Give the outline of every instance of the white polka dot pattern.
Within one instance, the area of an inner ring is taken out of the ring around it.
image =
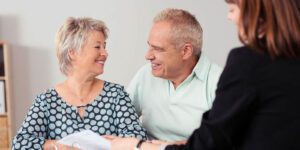
[[[75,132],[88,129],[105,136],[107,134],[125,137],[135,137],[141,139],[146,139],[145,129],[141,126],[134,108],[131,104],[130,99],[125,91],[123,86],[105,81],[103,89],[97,98],[92,103],[85,105],[86,112],[83,118],[80,117],[76,107],[67,104],[58,94],[55,89],[49,89],[44,93],[37,96],[33,105],[32,105],[22,126],[13,140],[13,149],[41,149],[46,139],[60,139]]]

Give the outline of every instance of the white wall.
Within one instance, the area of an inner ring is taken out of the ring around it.
[[[204,30],[204,46],[203,50],[215,62],[223,66],[230,48],[239,44],[234,25],[226,19],[227,7],[223,0],[118,0],[91,0],[87,1],[79,0],[53,0],[49,1],[33,0],[20,1],[16,0],[0,0],[0,39],[6,41],[10,44],[13,87],[13,124],[15,124],[13,134],[19,128],[35,96],[46,88],[54,86],[58,82],[64,80],[64,76],[61,75],[58,68],[56,56],[54,48],[54,37],[57,30],[67,17],[71,16],[78,17],[87,16],[103,20],[110,29],[108,44],[109,58],[105,67],[105,73],[100,78],[127,85],[137,69],[145,63],[144,54],[147,48],[147,36],[154,16],[163,9],[170,7],[186,9],[196,16],[200,22]]]

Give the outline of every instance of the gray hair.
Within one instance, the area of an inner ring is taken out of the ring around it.
[[[202,46],[202,32],[203,32],[200,24],[197,20],[195,16],[191,14],[187,11],[180,9],[169,8],[162,11],[155,17],[153,21],[154,23],[161,22],[165,21],[170,23],[171,25],[171,40],[170,42],[174,45],[176,49],[180,48],[187,42],[191,43],[194,49],[194,55],[199,56],[201,52]]]
[[[106,40],[108,36],[108,29],[103,21],[85,17],[81,18],[79,18],[69,17],[60,28],[57,33],[55,41],[56,51],[59,62],[60,70],[63,74],[67,75],[71,68],[72,68],[71,64],[71,60],[68,54],[70,50],[74,50],[78,52],[80,51],[85,44],[90,32],[93,31],[97,31],[102,32]]]

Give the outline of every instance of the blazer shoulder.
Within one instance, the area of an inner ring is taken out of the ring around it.
[[[238,77],[247,78],[251,76],[257,69],[264,65],[266,59],[263,57],[266,57],[262,54],[258,53],[251,49],[247,47],[239,47],[231,50],[228,56],[226,64],[223,72],[223,76],[227,75],[228,76],[234,76]]]
[[[244,59],[249,59],[253,57],[255,57],[260,54],[257,53],[253,50],[248,47],[244,46],[242,47],[233,48],[230,52],[229,55],[229,57]]]
[[[238,47],[231,50],[228,56],[228,58],[226,64],[227,65],[233,65],[233,64],[237,65],[246,66],[255,66],[258,64],[260,64],[266,60],[266,57],[264,53],[261,53],[257,52],[250,48],[245,46],[241,47]]]

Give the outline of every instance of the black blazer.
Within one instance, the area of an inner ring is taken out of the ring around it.
[[[216,97],[211,110],[205,113],[200,127],[196,129],[189,139],[187,145],[176,146],[174,145],[166,147],[166,150],[177,150],[181,149],[192,150],[281,150],[300,150],[300,59],[294,59],[280,58],[273,60],[266,54],[260,54],[247,47],[242,47],[231,50],[226,65],[219,81],[216,93]]]

